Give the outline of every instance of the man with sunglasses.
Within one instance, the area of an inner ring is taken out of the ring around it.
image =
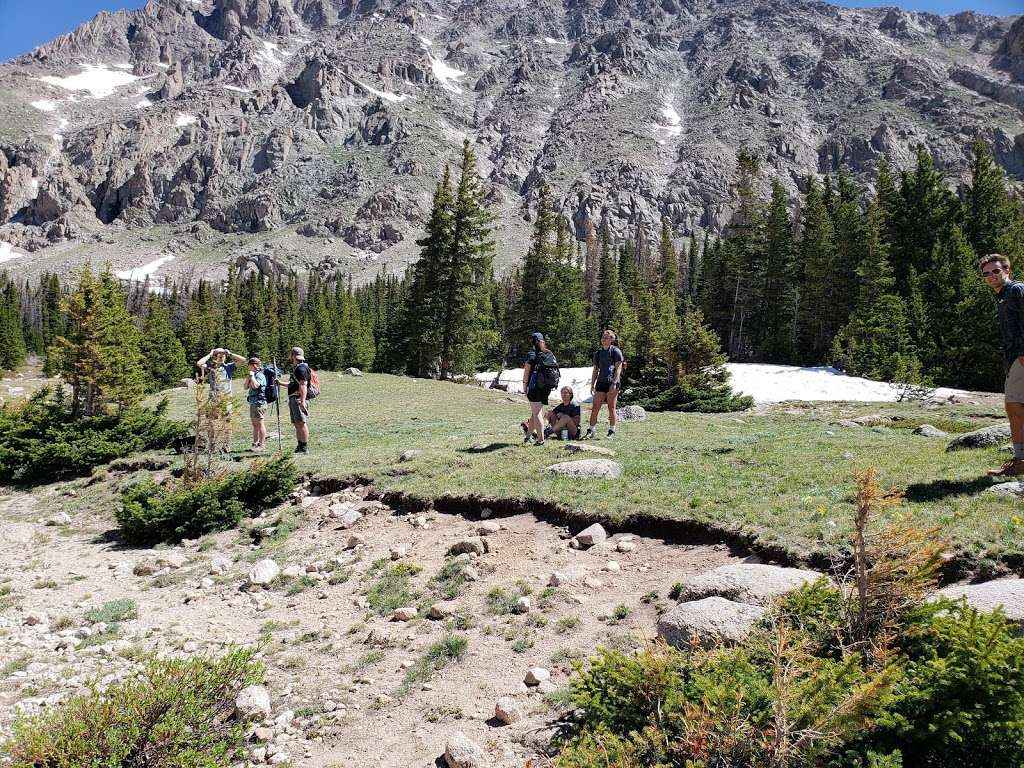
[[[1013,457],[1000,468],[989,472],[993,476],[1024,476],[1024,283],[1010,279],[1010,259],[1000,254],[989,254],[979,259],[979,265],[985,282],[996,293],[997,299],[999,325],[1002,338],[1006,376],[1004,391],[1005,409],[1010,423]]]

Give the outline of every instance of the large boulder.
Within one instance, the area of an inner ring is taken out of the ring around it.
[[[777,598],[783,596],[824,576],[816,571],[768,565],[739,563],[722,566],[699,575],[685,582],[679,599],[684,602],[715,596],[741,603],[763,606],[767,605]]]
[[[1018,481],[1010,481],[1008,482],[998,483],[986,489],[986,492],[998,495],[1019,498],[1024,498],[1024,482]]]
[[[586,453],[603,456],[611,457],[615,455],[611,449],[579,442],[570,442],[565,445],[565,451],[572,453]]]
[[[769,610],[764,607],[739,603],[715,596],[691,602],[681,603],[660,617],[657,627],[659,636],[676,648],[687,649],[695,644],[704,648],[712,648],[722,645],[734,645],[741,642],[747,637],[753,626]]]
[[[616,414],[619,420],[628,421],[637,421],[646,419],[647,413],[643,407],[635,405],[627,405],[616,410]]]
[[[616,462],[605,459],[584,459],[575,461],[561,462],[547,467],[546,471],[565,476],[580,478],[593,478],[616,479],[621,477],[623,470],[622,466]]]
[[[969,585],[953,585],[939,590],[937,596],[954,600],[965,599],[968,605],[981,612],[991,612],[1000,606],[1007,618],[1015,623],[1024,624],[1024,578],[1010,578]]]
[[[928,424],[922,424],[913,431],[913,434],[926,437],[935,438],[940,438],[948,436],[946,432],[935,427],[935,426]]]
[[[449,768],[485,768],[490,764],[486,754],[480,746],[471,740],[461,732],[455,732],[449,738],[446,744],[444,758]]]
[[[1009,423],[1000,423],[957,436],[947,445],[947,451],[952,451],[971,448],[983,448],[996,447],[1008,441],[1010,437]]]

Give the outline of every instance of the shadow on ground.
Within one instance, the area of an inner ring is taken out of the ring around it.
[[[941,479],[925,483],[912,484],[907,487],[905,494],[907,500],[913,502],[923,502],[934,501],[956,496],[966,496],[975,495],[989,488],[994,484],[991,478],[984,476],[966,480],[951,480]]]

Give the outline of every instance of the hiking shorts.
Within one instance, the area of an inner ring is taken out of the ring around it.
[[[295,424],[306,423],[308,420],[308,406],[305,408],[300,407],[297,397],[289,397],[289,411],[290,423]]]
[[[249,414],[251,419],[261,419],[265,418],[267,407],[266,403],[249,402]]]
[[[595,383],[594,392],[607,393],[614,387],[611,381],[600,381],[600,380]]]
[[[1024,368],[1019,359],[1015,359],[1007,375],[1004,388],[1005,396],[1005,402],[1010,403],[1024,403]]]
[[[535,388],[529,390],[527,394],[527,398],[529,402],[548,404],[552,388]]]

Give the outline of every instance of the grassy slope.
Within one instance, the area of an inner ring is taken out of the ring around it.
[[[471,494],[494,497],[532,497],[555,501],[577,510],[621,519],[636,514],[739,527],[756,535],[762,544],[780,546],[797,557],[836,552],[845,546],[852,501],[852,472],[869,464],[877,465],[882,482],[907,489],[909,503],[904,507],[922,526],[941,525],[956,550],[974,560],[997,559],[1015,561],[1024,551],[1024,523],[1019,502],[982,492],[990,484],[983,471],[1003,459],[997,450],[945,453],[946,441],[914,436],[909,429],[842,428],[831,422],[863,413],[897,414],[932,422],[954,418],[984,426],[999,414],[992,406],[950,406],[931,411],[914,404],[826,404],[745,414],[650,414],[646,421],[623,425],[614,441],[601,440],[596,444],[613,448],[626,473],[621,481],[578,481],[542,472],[546,465],[569,458],[559,441],[549,441],[544,448],[523,447],[518,423],[528,412],[524,401],[501,393],[463,386],[380,375],[353,378],[324,373],[322,397],[312,404],[312,454],[299,458],[300,469],[325,477],[367,476],[383,488],[426,496]],[[238,449],[248,444],[248,419],[238,418]],[[282,413],[285,451],[291,451],[293,444],[286,411]],[[173,410],[181,416],[191,398],[176,393]],[[423,453],[408,463],[398,463],[399,454],[413,448]]]

